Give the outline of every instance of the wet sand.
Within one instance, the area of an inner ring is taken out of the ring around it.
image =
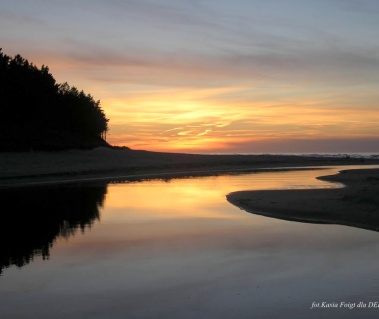
[[[112,179],[125,177],[148,178],[157,176],[168,177],[191,175],[207,175],[244,170],[252,171],[257,170],[288,167],[323,166],[379,164],[379,159],[361,159],[344,157],[332,158],[304,156],[262,155],[205,155],[174,153],[164,153],[122,149],[102,148],[91,150],[74,150],[59,152],[0,153],[0,187],[15,186],[27,183],[56,182],[61,181],[101,179]]]
[[[265,216],[286,220],[313,223],[339,224],[371,230],[379,231],[379,169],[359,169],[357,170],[344,170],[336,175],[319,177],[319,179],[343,184],[341,188],[317,189],[289,190],[278,190],[246,191],[234,192],[227,195],[227,200],[231,203],[248,212]]]

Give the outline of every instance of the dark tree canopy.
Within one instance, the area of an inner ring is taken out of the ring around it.
[[[72,148],[86,149],[95,147],[108,145],[104,138],[108,128],[108,120],[100,105],[100,101],[95,101],[91,95],[70,86],[66,83],[58,84],[50,72],[48,67],[43,65],[39,68],[19,55],[12,57],[5,55],[0,48],[0,151],[52,150],[60,150]]]

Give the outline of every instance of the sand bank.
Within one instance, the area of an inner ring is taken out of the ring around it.
[[[336,175],[319,177],[321,179],[327,181],[342,183],[345,187],[332,189],[280,190],[244,191],[231,193],[227,195],[227,200],[231,203],[248,212],[275,218],[294,221],[313,223],[323,223],[338,224],[379,231],[379,169],[360,169],[358,170],[344,170]]]
[[[205,175],[230,171],[245,170],[257,170],[266,168],[320,166],[379,164],[379,159],[362,159],[342,157],[338,158],[327,158],[306,156],[256,155],[204,155],[173,153],[164,153],[132,150],[126,149],[115,149],[102,147],[92,150],[77,150],[58,152],[0,153],[0,186],[4,187],[32,182],[49,182],[80,179],[112,179],[124,176],[135,176],[144,177],[155,176],[194,175]]]

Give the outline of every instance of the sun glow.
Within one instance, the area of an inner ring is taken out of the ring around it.
[[[2,48],[11,55],[21,54],[37,65],[48,65],[58,83],[67,82],[100,100],[105,113],[110,120],[107,140],[111,144],[149,150],[197,152],[202,151],[239,152],[264,151],[277,152],[277,147],[288,150],[287,143],[300,142],[291,149],[300,152],[313,144],[312,152],[334,150],[340,143],[346,151],[362,150],[379,151],[378,70],[378,44],[374,40],[379,31],[376,4],[372,1],[356,6],[347,1],[312,1],[295,5],[292,1],[263,2],[258,5],[248,1],[235,1],[232,6],[226,1],[153,1],[100,2],[81,15],[72,10],[72,3],[39,1],[32,4],[25,1],[15,0],[1,3],[0,29],[2,33]]]
[[[289,98],[281,100],[274,97],[271,100],[266,96],[260,100],[256,98],[254,102],[242,100],[236,102],[213,100],[214,96],[194,91],[192,100],[187,92],[182,97],[181,92],[171,92],[164,97],[170,96],[164,100],[161,93],[148,96],[119,99],[111,99],[104,101],[109,109],[109,115],[112,120],[110,126],[109,143],[116,145],[126,145],[135,149],[149,149],[159,151],[211,152],[216,151],[227,151],[233,145],[247,144],[284,139],[312,140],[321,138],[330,139],[351,137],[355,138],[376,136],[379,132],[377,125],[379,121],[379,113],[374,109],[368,109],[350,108],[347,113],[342,101],[336,101],[332,104],[326,99],[315,99],[311,100],[295,98]],[[224,94],[229,94],[231,90],[227,89]],[[222,90],[217,90],[218,95],[222,94]]]

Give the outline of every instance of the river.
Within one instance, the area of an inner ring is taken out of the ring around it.
[[[227,202],[225,197],[228,193],[241,190],[334,187],[341,186],[314,179],[318,176],[337,173],[342,167],[312,170],[231,174],[218,176],[147,180],[136,182],[100,182],[3,190],[0,199],[2,203],[0,301],[0,318],[7,318],[69,319],[126,318],[218,318],[338,318],[377,318],[379,308],[369,307],[369,303],[379,301],[379,236],[376,232],[338,225],[321,225],[284,221],[247,213]],[[310,309],[313,303],[319,303],[321,307]],[[366,308],[358,307],[360,301]]]

